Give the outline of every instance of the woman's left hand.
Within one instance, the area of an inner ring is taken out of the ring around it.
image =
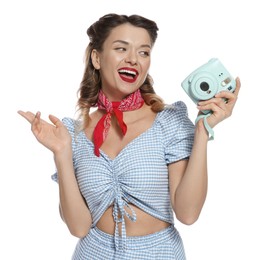
[[[241,83],[239,78],[236,78],[236,88],[234,92],[233,93],[228,91],[222,91],[215,95],[215,97],[209,100],[199,102],[197,108],[200,110],[212,110],[212,114],[207,118],[207,121],[210,127],[212,127],[212,128],[220,122],[229,117],[232,113],[237,100],[239,91],[240,89]],[[226,98],[227,102],[224,102]]]

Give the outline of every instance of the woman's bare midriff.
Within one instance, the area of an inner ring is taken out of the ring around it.
[[[126,232],[127,236],[142,236],[154,233],[166,228],[170,226],[171,224],[158,219],[146,213],[135,206],[130,204],[130,207],[135,211],[137,218],[136,222],[134,222],[129,219],[125,216],[124,216],[126,228]],[[110,206],[105,212],[97,224],[97,228],[101,230],[106,233],[111,234],[113,235],[115,231],[115,224],[113,216],[113,206]],[[121,223],[119,223],[119,232],[121,232]]]

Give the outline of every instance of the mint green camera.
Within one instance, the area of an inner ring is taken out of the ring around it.
[[[236,87],[236,83],[234,79],[219,60],[217,58],[213,58],[205,64],[198,68],[189,75],[181,84],[182,87],[189,96],[196,104],[202,100],[207,100],[213,97],[219,92],[224,91],[228,91],[233,92]],[[206,114],[211,111],[201,111]]]

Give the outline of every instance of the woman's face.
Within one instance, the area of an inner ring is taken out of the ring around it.
[[[93,49],[92,56],[92,60],[95,68],[99,69],[102,82],[102,90],[109,99],[111,101],[118,101],[135,91],[142,85],[146,78],[150,66],[151,42],[150,36],[145,29],[133,26],[130,24],[123,24],[113,29],[103,45],[103,49],[100,53]]]

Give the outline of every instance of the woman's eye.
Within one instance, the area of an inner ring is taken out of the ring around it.
[[[146,57],[150,55],[151,54],[147,51],[142,51],[141,50],[140,55]]]
[[[120,51],[125,51],[127,50],[123,47],[118,47],[116,48],[115,49],[115,50]]]

